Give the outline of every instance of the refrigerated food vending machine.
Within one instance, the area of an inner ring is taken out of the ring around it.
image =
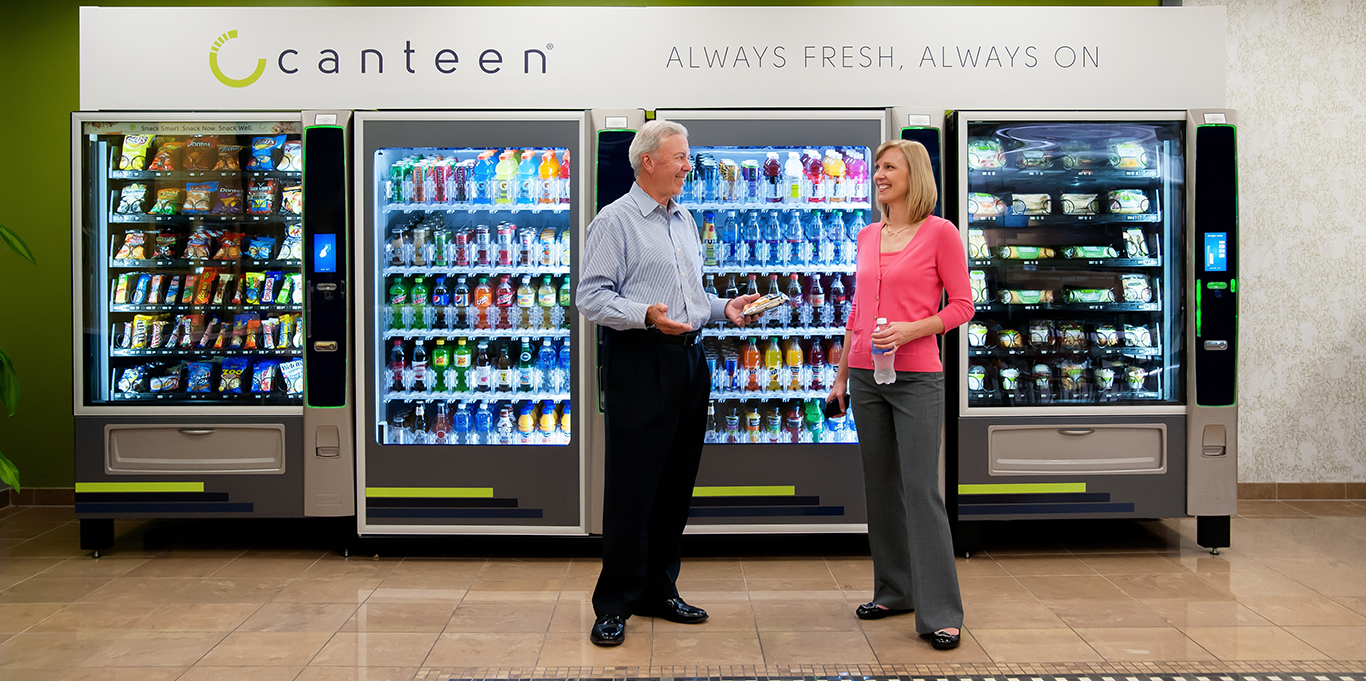
[[[301,264],[310,260],[305,233],[312,227],[344,242],[349,228],[345,210],[346,112],[194,114],[77,112],[72,115],[73,175],[74,390],[77,516],[81,519],[83,548],[98,550],[112,545],[114,517],[258,517],[351,516],[349,422],[338,423],[321,468],[306,460],[303,443],[316,440],[302,406],[309,392],[304,378],[314,355],[304,349],[316,336],[304,321],[312,290]],[[345,387],[321,402],[348,404]]]
[[[1197,516],[1202,546],[1228,546],[1228,517],[1236,512],[1237,194],[1234,113],[1222,110],[1161,112],[957,112],[951,117],[957,187],[952,208],[967,248],[976,315],[949,350],[960,380],[952,381],[957,418],[950,430],[958,449],[957,521],[1033,518],[1152,518]]]
[[[826,420],[821,409],[843,348],[844,324],[852,301],[855,239],[858,229],[879,219],[871,198],[871,159],[887,128],[887,111],[881,109],[830,111],[658,110],[655,116],[681,123],[688,129],[694,169],[685,184],[681,204],[693,213],[702,245],[704,286],[720,295],[776,291],[788,294],[790,304],[765,314],[758,323],[742,329],[720,323],[702,332],[713,379],[705,446],[690,512],[688,532],[858,532],[866,527],[861,469],[852,420],[858,415]],[[603,207],[629,189],[632,180],[627,152],[631,135],[629,116],[595,112],[598,134],[596,207]]]
[[[359,532],[364,535],[464,533],[578,534],[586,533],[582,414],[582,325],[571,300],[581,238],[582,160],[586,122],[584,111],[550,112],[364,112],[356,114],[356,204],[362,216],[354,251],[357,331],[357,486]]]

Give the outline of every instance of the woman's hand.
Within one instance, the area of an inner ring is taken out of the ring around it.
[[[871,337],[874,347],[881,350],[895,350],[901,346],[918,338],[929,335],[922,320],[917,322],[891,322],[881,331],[873,333]]]
[[[847,378],[837,375],[828,394],[826,402],[837,401],[840,408],[840,414],[844,414],[847,409],[846,405],[847,393]]]

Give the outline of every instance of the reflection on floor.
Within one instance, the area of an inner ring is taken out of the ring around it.
[[[80,550],[71,507],[0,508],[0,679],[360,680],[533,675],[545,677],[797,673],[1090,673],[1170,673],[1239,670],[1361,672],[1366,658],[1366,503],[1245,501],[1233,523],[1233,547],[1215,557],[1194,544],[1194,521],[1029,523],[993,526],[984,551],[958,563],[967,615],[961,649],[939,653],[914,636],[913,615],[863,623],[852,609],[870,598],[872,571],[862,537],[836,537],[747,540],[691,538],[679,583],[684,599],[712,613],[706,624],[687,626],[639,616],[629,620],[627,642],[616,649],[597,648],[586,640],[593,614],[589,596],[598,572],[594,541],[452,538],[435,541],[356,545],[381,554],[345,558],[309,524],[232,521],[119,522],[119,544],[99,560]]]

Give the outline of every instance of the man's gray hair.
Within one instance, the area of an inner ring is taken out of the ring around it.
[[[639,175],[642,155],[650,154],[658,150],[665,138],[681,134],[686,138],[688,134],[684,126],[676,122],[660,119],[656,119],[645,124],[635,136],[629,148],[630,163],[635,175]]]

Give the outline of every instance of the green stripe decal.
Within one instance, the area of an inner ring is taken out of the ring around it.
[[[493,498],[493,488],[426,487],[366,487],[366,497],[371,498]]]
[[[204,482],[89,482],[85,483],[77,482],[74,489],[78,493],[125,492],[204,492]]]
[[[957,491],[961,495],[1016,494],[1078,493],[1086,491],[1086,483],[1028,483],[1024,484],[960,484]]]
[[[795,486],[714,486],[710,487],[694,487],[694,497],[760,496],[795,496]]]

